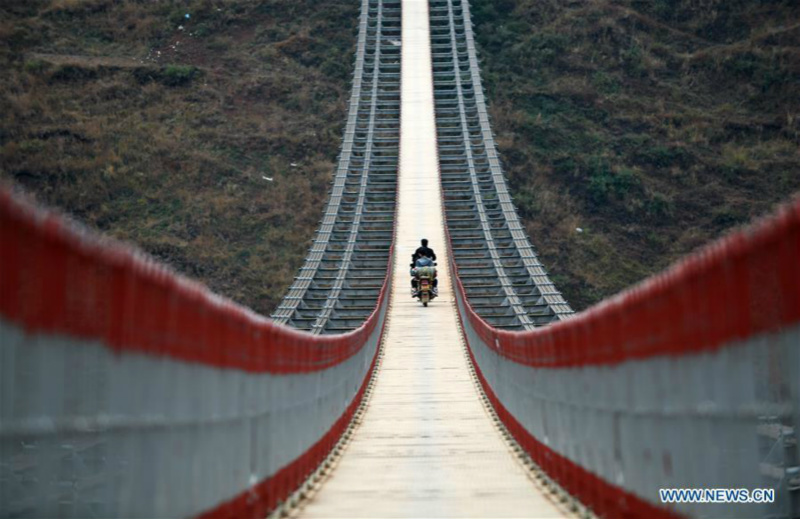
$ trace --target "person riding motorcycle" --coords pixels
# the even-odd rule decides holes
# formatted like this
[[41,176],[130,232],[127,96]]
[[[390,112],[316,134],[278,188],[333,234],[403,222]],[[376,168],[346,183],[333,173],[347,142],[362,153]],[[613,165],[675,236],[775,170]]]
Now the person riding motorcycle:
[[[424,267],[433,266],[436,259],[436,255],[432,248],[428,248],[428,239],[421,239],[421,246],[416,250],[412,256],[411,269],[410,273],[411,275],[412,297],[416,297],[418,295],[417,290],[418,285],[417,270],[420,267]],[[434,276],[433,283],[433,294],[434,296],[438,295],[438,280]]]
[[427,257],[436,262],[436,255],[432,248],[428,247],[428,239],[421,239],[421,246],[418,248],[416,250],[412,256],[412,268],[417,260],[421,257]]

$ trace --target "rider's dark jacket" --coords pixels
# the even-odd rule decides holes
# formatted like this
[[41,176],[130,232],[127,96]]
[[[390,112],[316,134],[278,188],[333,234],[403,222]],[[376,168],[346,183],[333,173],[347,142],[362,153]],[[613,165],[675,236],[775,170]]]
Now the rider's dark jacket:
[[412,257],[412,264],[415,264],[417,259],[424,256],[430,258],[435,261],[436,257],[435,252],[429,247],[420,246],[415,252]]

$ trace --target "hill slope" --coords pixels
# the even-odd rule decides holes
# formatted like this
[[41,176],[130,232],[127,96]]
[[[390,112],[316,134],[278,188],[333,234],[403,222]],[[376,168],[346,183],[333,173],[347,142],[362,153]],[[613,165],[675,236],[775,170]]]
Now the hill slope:
[[[182,4],[128,0],[35,0],[3,3],[0,16],[0,177],[22,184],[48,204],[59,206],[96,228],[131,241],[185,273],[261,313],[270,313],[297,272],[318,222],[334,167],[346,106],[359,5],[351,0],[320,3],[307,0],[190,0]],[[791,0],[725,1],[653,0],[472,0],[485,83],[499,145],[519,210],[545,263],[570,302],[579,310],[666,266],[681,255],[770,208],[800,188],[800,97],[800,5]]]
[[766,212],[800,188],[800,4],[792,0],[675,0],[472,0],[473,19],[482,60],[482,69],[498,144],[515,200],[533,241],[558,286],[576,309],[582,309],[660,269],[729,228]]
[[334,169],[346,108],[359,7],[351,0],[326,1],[324,10],[311,0],[146,2],[131,0],[28,0],[2,3],[0,15],[0,176],[25,186],[43,202],[65,209],[81,220],[116,237],[132,241],[180,271],[208,284],[213,289],[267,315],[277,304],[302,263],[320,215]]

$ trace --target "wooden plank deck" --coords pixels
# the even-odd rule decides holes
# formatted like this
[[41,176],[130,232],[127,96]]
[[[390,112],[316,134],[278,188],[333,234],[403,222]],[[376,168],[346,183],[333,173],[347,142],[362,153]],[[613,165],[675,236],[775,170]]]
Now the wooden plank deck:
[[[398,218],[392,300],[384,345],[385,352],[366,413],[333,473],[298,514],[302,517],[314,518],[401,517],[563,517],[563,512],[535,486],[507,448],[482,405],[470,375],[460,336],[448,267],[437,158],[427,0],[403,0],[402,77],[402,120]],[[440,297],[425,308],[410,297],[409,268],[410,256],[424,236],[438,253]]]

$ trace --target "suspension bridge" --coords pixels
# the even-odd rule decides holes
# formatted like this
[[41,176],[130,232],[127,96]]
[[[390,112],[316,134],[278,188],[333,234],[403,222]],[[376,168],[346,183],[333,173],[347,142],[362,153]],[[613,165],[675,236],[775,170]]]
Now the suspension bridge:
[[[546,274],[518,217],[501,168],[486,107],[467,0],[362,0],[349,111],[330,197],[306,261],[270,320],[213,294],[132,249],[96,235],[8,189],[0,191],[0,511],[3,517],[592,517],[800,517],[800,465],[795,427],[800,419],[800,202],[707,248],[657,276],[577,316]],[[426,308],[411,299],[407,264],[423,235],[438,251],[440,296]],[[659,489],[770,489],[772,498],[747,502],[661,502]]]

